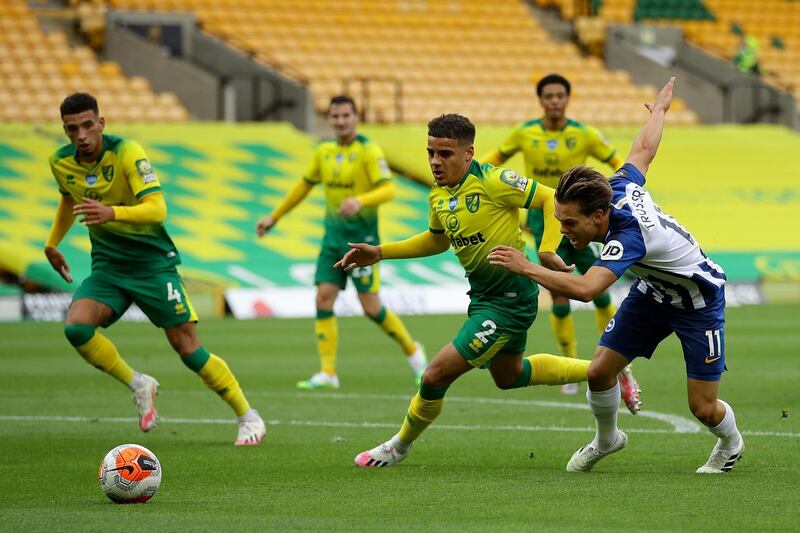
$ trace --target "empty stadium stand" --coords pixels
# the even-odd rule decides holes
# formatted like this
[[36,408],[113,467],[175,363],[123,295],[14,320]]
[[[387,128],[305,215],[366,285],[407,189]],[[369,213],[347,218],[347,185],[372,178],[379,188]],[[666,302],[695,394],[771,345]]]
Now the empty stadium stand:
[[167,92],[156,94],[146,79],[139,77],[126,77],[115,62],[98,61],[95,52],[86,46],[71,46],[64,32],[45,32],[24,0],[5,0],[0,15],[0,122],[49,122],[59,120],[58,104],[69,93],[75,91],[89,91],[97,96],[105,116],[111,120],[172,122],[188,120],[188,114],[185,108],[172,93]]
[[[535,80],[553,70],[565,74],[575,84],[571,113],[576,119],[602,124],[632,124],[638,120],[630,100],[649,100],[655,95],[656,87],[634,85],[625,71],[608,71],[600,59],[583,57],[575,44],[553,42],[522,1],[498,0],[492,3],[444,0],[395,2],[384,0],[343,0],[334,4],[320,0],[110,0],[112,8],[157,11],[192,11],[203,29],[259,60],[310,84],[318,111],[325,111],[330,96],[345,91],[368,103],[367,120],[377,122],[424,122],[443,112],[460,112],[480,123],[509,123],[536,116],[541,112],[534,93]],[[673,119],[677,123],[689,124],[697,122],[696,114],[678,102]],[[397,106],[398,90],[401,94],[402,106]]]

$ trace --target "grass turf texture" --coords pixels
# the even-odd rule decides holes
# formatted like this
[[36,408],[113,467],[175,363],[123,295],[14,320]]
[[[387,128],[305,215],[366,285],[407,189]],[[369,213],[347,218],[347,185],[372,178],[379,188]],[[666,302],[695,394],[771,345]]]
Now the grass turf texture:
[[[678,434],[664,421],[621,414],[620,427],[630,431],[629,448],[600,462],[591,474],[566,474],[564,468],[572,452],[592,438],[593,424],[589,411],[541,404],[545,401],[585,405],[584,396],[561,396],[557,387],[538,387],[506,392],[495,389],[487,372],[474,370],[451,387],[442,414],[400,466],[363,472],[353,466],[353,456],[394,434],[415,388],[398,348],[363,318],[340,319],[340,391],[319,393],[296,391],[294,384],[317,370],[311,320],[204,321],[199,329],[205,346],[226,358],[269,425],[267,438],[259,447],[234,448],[235,429],[228,408],[176,359],[160,331],[146,324],[119,323],[107,332],[133,367],[155,375],[162,385],[157,405],[164,419],[151,434],[139,433],[129,392],[82,361],[63,337],[60,324],[0,324],[0,440],[2,451],[0,463],[0,521],[7,530],[99,530],[117,526],[161,530],[457,530],[631,530],[794,530],[800,501],[794,486],[800,475],[797,459],[800,442],[796,309],[776,306],[729,309],[726,335],[729,372],[724,375],[721,396],[733,405],[748,446],[743,459],[729,476],[697,476],[693,471],[705,461],[715,439],[706,432]],[[140,443],[157,453],[165,472],[160,492],[146,505],[120,506],[107,501],[97,486],[96,468],[108,449],[125,442]],[[644,390],[645,410],[692,418],[686,406],[684,369],[678,343],[673,337],[661,346],[652,361],[636,362],[635,369]],[[452,338],[463,318],[459,316],[406,317],[409,328],[431,353]],[[529,353],[556,350],[544,315],[529,332]],[[596,339],[591,313],[576,313],[581,353],[588,358]],[[12,417],[95,417],[94,421],[41,421],[10,418]]]

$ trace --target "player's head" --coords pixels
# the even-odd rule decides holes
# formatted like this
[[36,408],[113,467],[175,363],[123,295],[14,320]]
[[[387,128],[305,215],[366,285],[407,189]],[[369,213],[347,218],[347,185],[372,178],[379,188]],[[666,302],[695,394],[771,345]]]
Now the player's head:
[[90,94],[82,92],[77,92],[68,96],[61,102],[60,109],[64,131],[76,149],[79,156],[90,158],[98,156],[102,149],[102,135],[105,123],[104,118],[99,115],[99,109],[96,99]]
[[556,120],[564,118],[571,91],[571,86],[569,82],[565,77],[554,73],[543,77],[537,84],[537,93],[540,103],[548,118]]
[[606,177],[596,170],[586,166],[577,166],[562,174],[555,192],[555,215],[561,224],[561,231],[575,248],[585,248],[590,242],[602,239],[607,228],[612,196],[610,185]]
[[468,118],[455,114],[444,114],[431,120],[428,124],[428,143],[427,150],[429,163],[436,183],[441,186],[456,185],[464,174],[474,155],[474,149],[475,127]]
[[358,122],[358,116],[355,101],[350,96],[344,95],[338,95],[331,98],[328,113],[329,123],[333,128],[339,140],[344,141],[351,139],[354,135]]

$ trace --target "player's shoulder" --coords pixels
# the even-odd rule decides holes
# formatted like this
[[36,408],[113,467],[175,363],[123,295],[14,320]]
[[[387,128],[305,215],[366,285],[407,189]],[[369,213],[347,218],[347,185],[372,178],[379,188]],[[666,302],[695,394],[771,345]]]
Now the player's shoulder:
[[514,127],[514,131],[520,132],[525,131],[530,131],[534,130],[541,129],[542,119],[538,118],[536,119],[532,119],[520,122]]
[[646,179],[644,175],[636,166],[630,163],[626,162],[623,166],[614,173],[609,179],[612,189],[616,187],[626,187],[627,182],[631,182],[641,187],[645,185]]
[[575,132],[579,132],[585,135],[588,135],[597,133],[597,130],[593,127],[583,122],[569,118],[567,118],[567,122],[565,126],[565,131]]
[[70,142],[61,146],[52,152],[49,158],[50,165],[53,165],[59,161],[66,158],[73,157],[75,154],[75,148]]

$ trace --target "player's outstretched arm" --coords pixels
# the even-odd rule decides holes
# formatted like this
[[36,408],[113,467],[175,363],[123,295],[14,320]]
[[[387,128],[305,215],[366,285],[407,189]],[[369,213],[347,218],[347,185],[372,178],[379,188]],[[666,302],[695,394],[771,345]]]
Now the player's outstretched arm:
[[74,201],[71,196],[62,195],[59,202],[53,224],[46,242],[44,251],[48,261],[56,272],[66,281],[70,283],[72,282],[69,265],[63,255],[56,248],[62,240],[74,222],[75,217],[73,214]]
[[671,104],[673,89],[676,79],[672,76],[658,94],[653,104],[644,104],[650,112],[650,116],[647,121],[634,140],[626,162],[632,164],[645,175],[656,154],[663,132],[665,115]]
[[276,208],[272,214],[262,217],[258,222],[256,228],[257,235],[260,237],[269,232],[275,225],[280,218],[289,212],[305,198],[315,185],[305,179],[300,179],[294,186],[280,204]]
[[450,245],[449,239],[443,234],[437,234],[428,230],[406,240],[392,243],[387,243],[380,246],[373,246],[362,243],[349,243],[351,249],[334,267],[349,270],[356,267],[367,266],[375,263],[383,259],[398,259],[424,257],[439,254],[448,249]]
[[617,279],[616,275],[610,270],[603,267],[593,266],[584,275],[576,276],[566,272],[557,272],[532,263],[526,259],[523,253],[514,248],[506,246],[496,246],[488,256],[490,264],[500,266],[518,274],[528,277],[554,293],[573,299],[587,302],[601,294],[613,284]]

